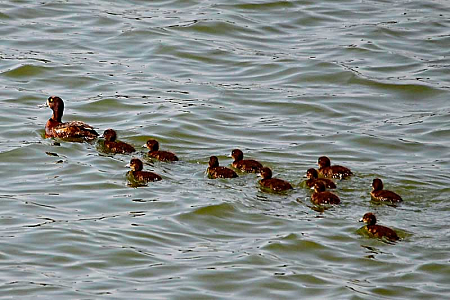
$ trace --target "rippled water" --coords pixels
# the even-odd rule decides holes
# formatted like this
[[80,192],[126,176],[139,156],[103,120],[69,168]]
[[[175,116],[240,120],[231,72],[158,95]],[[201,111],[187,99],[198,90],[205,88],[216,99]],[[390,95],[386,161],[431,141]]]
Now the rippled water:
[[[110,299],[115,298],[150,299],[314,299],[443,299],[450,294],[449,166],[450,130],[449,79],[450,5],[445,1],[151,1],[83,1],[1,1],[0,6],[0,75],[1,96],[0,131],[1,197],[0,298]],[[159,139],[161,148],[175,152],[182,161],[173,164],[146,160],[145,168],[163,175],[163,181],[136,188],[128,187],[125,166],[132,156],[103,154],[97,144],[59,142],[43,138],[44,126],[52,111],[37,107],[51,95],[61,95],[66,104],[64,120],[82,120],[102,131],[107,128],[117,129],[120,139],[139,147],[149,138]],[[209,180],[205,173],[209,156],[217,154],[223,166],[232,162],[228,156],[233,148],[241,148],[247,157],[258,159],[273,169],[275,175],[294,183],[295,191],[280,195],[260,191],[254,173],[231,180]],[[356,174],[351,179],[337,182],[342,204],[326,210],[311,206],[310,192],[301,185],[306,168],[315,167],[318,156],[329,155],[333,162],[349,166]],[[358,218],[370,210],[377,215],[380,223],[394,228],[403,239],[394,245],[367,237]],[[383,179],[386,187],[401,194],[405,202],[397,208],[370,202],[370,183],[375,176]],[[137,156],[145,159],[145,148]]]

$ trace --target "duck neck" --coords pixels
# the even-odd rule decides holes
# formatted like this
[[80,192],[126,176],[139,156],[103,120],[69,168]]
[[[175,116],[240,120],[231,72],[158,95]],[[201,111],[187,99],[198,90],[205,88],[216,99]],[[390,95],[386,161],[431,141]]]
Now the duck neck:
[[53,113],[51,119],[60,123],[62,122],[63,111],[61,110],[56,109],[52,111],[54,112]]

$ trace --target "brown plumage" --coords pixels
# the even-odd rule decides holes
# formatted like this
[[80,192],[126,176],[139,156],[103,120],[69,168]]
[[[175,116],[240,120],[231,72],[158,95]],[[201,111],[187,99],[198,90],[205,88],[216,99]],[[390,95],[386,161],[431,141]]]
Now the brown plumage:
[[98,137],[98,133],[89,125],[85,123],[80,121],[62,122],[62,118],[64,110],[64,102],[60,97],[52,96],[47,99],[46,105],[52,109],[53,113],[51,118],[47,122],[45,128],[45,137],[47,138],[51,137],[55,138],[70,139],[83,139],[90,140],[94,139]]
[[314,187],[315,183],[321,181],[319,182],[323,182],[326,188],[331,189],[335,189],[336,187],[335,183],[330,179],[326,178],[318,178],[318,173],[316,169],[312,168],[309,168],[306,173],[306,177],[309,179],[305,181],[306,185],[311,188]]
[[134,147],[131,145],[127,143],[115,140],[117,139],[117,133],[112,129],[108,129],[104,131],[103,135],[104,139],[105,139],[104,144],[105,149],[109,152],[116,153],[120,153],[124,154],[131,153],[136,151]]
[[323,182],[319,181],[315,183],[314,188],[314,192],[311,197],[311,201],[315,204],[339,204],[340,202],[340,198],[336,195],[335,194],[328,191],[326,191],[325,186]]
[[179,160],[177,156],[173,153],[168,151],[163,151],[159,150],[159,142],[153,139],[149,139],[145,145],[149,150],[148,155],[148,156],[156,159],[162,161],[177,161]]
[[330,159],[325,156],[321,156],[318,160],[319,169],[318,170],[319,175],[329,178],[337,178],[342,179],[350,176],[353,175],[353,174],[350,169],[342,166],[336,165],[331,165]]
[[213,179],[220,178],[235,178],[239,176],[233,171],[233,170],[226,167],[220,166],[219,167],[219,162],[217,157],[215,156],[211,156],[209,162],[209,166],[207,170],[208,176]]
[[388,190],[384,190],[383,187],[383,183],[381,179],[377,178],[373,180],[372,185],[373,191],[372,189],[371,195],[374,199],[380,201],[385,202],[396,203],[401,202],[404,200],[399,195],[394,192]]
[[292,189],[293,189],[292,185],[288,182],[284,180],[276,178],[272,178],[272,173],[271,169],[267,167],[263,167],[260,172],[262,178],[259,182],[259,183],[262,187],[270,189],[277,192],[286,191]]
[[240,170],[244,172],[257,173],[259,173],[262,168],[263,168],[262,164],[255,160],[248,159],[244,160],[243,157],[243,153],[242,151],[238,149],[233,149],[231,155],[234,160],[232,164],[232,168],[233,167]]
[[147,182],[163,180],[161,176],[155,173],[147,171],[142,171],[143,169],[143,165],[142,161],[136,158],[132,158],[129,165],[131,169],[131,171],[130,172],[134,180],[142,182]]
[[385,238],[391,241],[395,241],[399,240],[397,233],[393,230],[387,227],[380,225],[376,225],[376,218],[374,214],[369,212],[364,215],[360,222],[364,222],[368,225],[365,226],[368,232],[373,236],[380,239]]

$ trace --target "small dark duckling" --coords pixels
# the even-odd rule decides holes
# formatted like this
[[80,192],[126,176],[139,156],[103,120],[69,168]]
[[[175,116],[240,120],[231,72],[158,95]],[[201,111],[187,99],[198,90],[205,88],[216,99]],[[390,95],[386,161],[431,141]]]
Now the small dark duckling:
[[321,156],[323,157],[319,157],[318,162],[319,167],[318,171],[319,175],[329,178],[337,178],[342,179],[350,176],[353,175],[353,174],[350,169],[342,166],[336,165],[331,165],[330,159],[325,156]]
[[143,164],[141,160],[136,158],[134,158],[130,160],[129,166],[131,169],[131,174],[136,181],[145,182],[159,181],[163,179],[161,176],[155,173],[146,171],[142,171],[143,169]]
[[395,241],[399,240],[397,233],[393,230],[387,227],[379,225],[376,225],[376,218],[374,214],[369,212],[364,215],[360,221],[360,222],[364,222],[367,224],[366,227],[368,232],[375,237],[378,238],[382,239],[383,237],[391,241]]
[[209,166],[207,170],[208,176],[213,179],[220,178],[234,178],[238,177],[238,176],[235,171],[226,167],[220,166],[219,167],[219,162],[217,157],[215,156],[211,156],[209,162]]
[[336,195],[333,193],[326,191],[324,182],[318,181],[317,181],[314,186],[314,192],[311,197],[311,201],[315,204],[319,205],[322,204],[339,204],[340,202],[340,198]]
[[263,166],[262,164],[255,160],[249,159],[244,160],[243,157],[243,153],[242,151],[238,149],[233,149],[235,150],[232,150],[231,156],[234,160],[233,164],[232,162],[232,167],[233,167],[240,170],[244,172],[255,173],[259,173]]
[[292,189],[293,189],[292,185],[288,182],[284,180],[276,178],[272,178],[272,173],[271,169],[267,167],[263,167],[260,172],[262,178],[259,182],[259,183],[262,187],[270,189],[277,192],[286,191]]
[[80,121],[62,122],[62,118],[64,109],[64,102],[60,97],[52,96],[47,99],[46,105],[52,109],[53,113],[51,118],[47,122],[45,128],[45,138],[64,138],[68,139],[73,138],[77,139],[79,138],[83,139],[90,140],[97,138],[99,134],[95,131],[93,127],[85,123]]
[[306,185],[311,188],[314,187],[315,183],[319,181],[324,183],[325,187],[329,189],[335,189],[336,187],[335,183],[330,179],[326,178],[318,178],[318,173],[316,169],[312,168],[309,168],[306,173],[306,177],[309,179],[305,181]]
[[374,199],[380,201],[385,202],[398,203],[403,201],[401,197],[402,196],[400,196],[394,192],[388,190],[384,190],[383,187],[383,183],[381,179],[377,178],[373,180],[372,185],[373,191],[372,189],[371,195]]
[[103,138],[105,139],[104,146],[108,151],[108,152],[125,154],[135,152],[135,148],[131,145],[127,143],[119,141],[116,141],[117,135],[116,131],[112,129],[106,129],[103,134]]
[[148,156],[156,159],[162,161],[177,161],[179,160],[177,156],[174,153],[166,151],[160,151],[159,148],[159,142],[153,139],[151,139],[147,141],[147,143],[143,146],[146,146],[150,151],[148,152]]

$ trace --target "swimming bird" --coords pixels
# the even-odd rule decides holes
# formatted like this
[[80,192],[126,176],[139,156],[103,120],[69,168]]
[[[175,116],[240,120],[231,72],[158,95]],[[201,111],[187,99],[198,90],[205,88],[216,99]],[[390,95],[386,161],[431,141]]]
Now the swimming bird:
[[220,178],[234,178],[238,177],[238,176],[235,171],[226,167],[220,166],[219,167],[219,162],[217,157],[215,156],[211,156],[209,162],[209,166],[207,169],[208,176],[213,179]]
[[306,173],[306,177],[309,179],[305,181],[306,185],[311,188],[314,187],[315,183],[319,181],[324,183],[325,187],[329,189],[335,189],[336,187],[335,183],[330,179],[326,178],[318,178],[318,173],[316,169],[312,168],[309,168]]
[[257,173],[263,168],[263,165],[259,162],[255,160],[249,159],[244,160],[243,157],[243,152],[239,149],[233,149],[231,155],[234,160],[232,164],[232,168],[233,167],[240,170],[244,172]]
[[135,148],[131,145],[127,143],[121,141],[117,141],[117,134],[115,130],[111,129],[106,129],[103,134],[103,138],[105,139],[104,144],[104,146],[108,152],[125,154],[135,152]]
[[340,202],[340,198],[332,192],[326,191],[324,183],[320,181],[319,181],[315,183],[314,188],[314,192],[311,196],[311,201],[315,204],[319,204],[317,205],[324,204],[339,204]]
[[153,139],[149,139],[144,146],[145,146],[149,149],[148,156],[156,159],[162,161],[177,161],[179,160],[177,156],[173,153],[172,152],[159,150],[159,143],[158,141]]
[[318,171],[319,175],[329,178],[337,178],[342,179],[350,176],[353,175],[353,174],[349,168],[338,165],[331,165],[330,159],[325,156],[321,156],[323,157],[319,157],[318,162],[319,167]]
[[373,236],[380,239],[385,238],[391,241],[395,241],[399,240],[397,233],[393,230],[387,227],[380,225],[376,225],[376,221],[377,221],[375,216],[373,213],[369,212],[364,215],[360,221],[360,222],[364,222],[368,225],[365,226],[368,232]]
[[373,180],[372,185],[372,189],[371,196],[376,200],[384,202],[397,203],[401,202],[404,200],[399,195],[394,192],[388,190],[384,190],[383,187],[383,183],[381,179],[377,178]]
[[47,122],[45,128],[45,138],[51,137],[56,138],[68,139],[73,138],[77,139],[79,138],[87,140],[91,140],[97,138],[99,134],[95,131],[93,127],[83,122],[79,121],[62,122],[62,118],[64,110],[64,102],[60,97],[52,96],[47,99],[46,105],[52,109],[53,113],[51,118]]
[[130,172],[134,180],[145,183],[147,182],[158,181],[163,180],[161,176],[155,173],[147,171],[143,171],[143,164],[141,160],[136,158],[134,158],[130,160],[129,166],[132,170]]
[[272,178],[272,173],[271,169],[267,167],[263,167],[260,172],[260,174],[262,178],[259,182],[259,183],[262,187],[270,189],[276,192],[286,191],[294,188],[292,186],[289,182],[278,178]]

